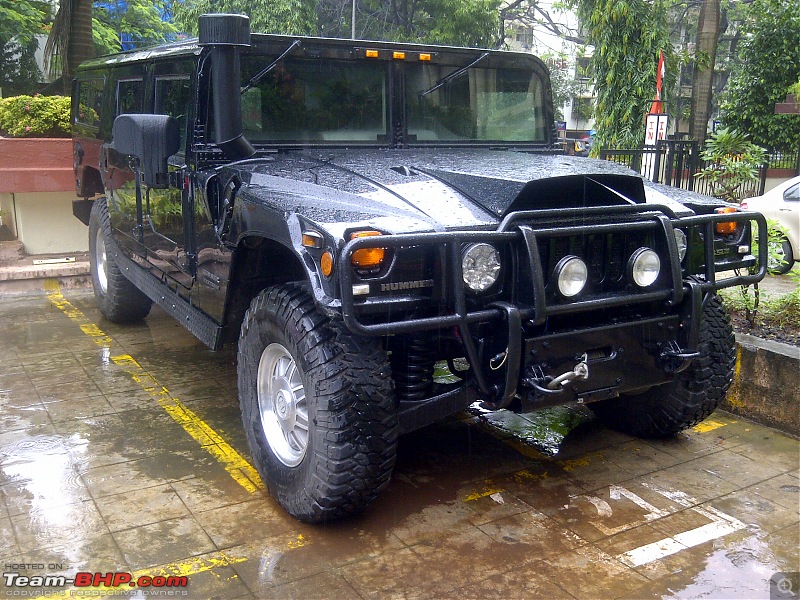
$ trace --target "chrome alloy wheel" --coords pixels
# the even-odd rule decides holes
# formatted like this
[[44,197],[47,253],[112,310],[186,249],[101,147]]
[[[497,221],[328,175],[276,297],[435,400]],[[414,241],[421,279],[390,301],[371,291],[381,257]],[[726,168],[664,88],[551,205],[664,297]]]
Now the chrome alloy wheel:
[[308,446],[308,406],[299,368],[287,349],[279,343],[271,343],[263,351],[258,367],[257,382],[258,404],[262,427],[271,450],[282,463],[289,467],[295,467],[303,460]]
[[108,276],[107,253],[102,229],[98,228],[95,244],[95,267],[97,280],[103,294],[107,293],[108,289]]

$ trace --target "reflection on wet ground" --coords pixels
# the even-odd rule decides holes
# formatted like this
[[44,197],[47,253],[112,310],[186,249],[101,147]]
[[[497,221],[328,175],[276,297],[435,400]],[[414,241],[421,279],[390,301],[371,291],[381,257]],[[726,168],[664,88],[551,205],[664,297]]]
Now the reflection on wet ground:
[[[798,441],[722,412],[676,439],[642,441],[603,428],[581,407],[558,408],[526,415],[475,410],[403,438],[392,484],[365,515],[323,527],[305,526],[286,516],[251,477],[236,396],[235,347],[213,354],[158,309],[141,325],[118,327],[100,318],[90,292],[74,291],[51,294],[0,298],[0,561],[4,573],[38,576],[93,572],[130,572],[137,576],[187,576],[189,598],[579,597],[769,597],[772,575],[800,571],[800,458]],[[33,590],[2,578],[2,595]]]

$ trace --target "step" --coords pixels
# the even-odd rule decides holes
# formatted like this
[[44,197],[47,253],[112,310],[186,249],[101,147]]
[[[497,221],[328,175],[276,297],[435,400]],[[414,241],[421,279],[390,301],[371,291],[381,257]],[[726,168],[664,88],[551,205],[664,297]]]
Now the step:
[[87,253],[71,253],[67,255],[31,255],[11,260],[0,260],[0,295],[21,294],[43,290],[47,279],[57,279],[62,288],[68,289],[91,287],[90,266]]

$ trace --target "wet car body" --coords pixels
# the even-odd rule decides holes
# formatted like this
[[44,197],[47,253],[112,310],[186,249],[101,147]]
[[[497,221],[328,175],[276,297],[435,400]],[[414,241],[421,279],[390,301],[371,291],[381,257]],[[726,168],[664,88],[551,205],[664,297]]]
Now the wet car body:
[[[709,414],[728,387],[732,341],[713,293],[719,288],[758,281],[767,269],[750,248],[750,222],[765,226],[760,215],[718,211],[720,204],[691,193],[658,186],[613,163],[558,155],[548,77],[543,63],[532,56],[482,50],[251,35],[241,17],[202,17],[200,42],[100,59],[80,69],[73,105],[77,186],[80,194],[105,193],[103,202],[76,201],[75,213],[89,224],[95,288],[103,313],[113,320],[137,320],[156,302],[212,349],[239,336],[239,378],[244,422],[257,465],[270,490],[291,513],[307,521],[327,520],[364,507],[389,481],[398,432],[410,432],[463,409],[478,398],[487,408],[534,408],[577,401],[600,405],[669,384],[683,385],[695,361],[709,362],[696,373],[714,372],[714,396],[656,426],[655,435],[680,430]],[[346,459],[335,465],[363,498],[353,503],[339,484],[321,490],[318,464],[306,454],[327,455],[329,464],[357,450],[330,447],[330,428],[362,447],[374,469],[367,477]],[[348,406],[334,425],[314,421],[317,397],[341,385],[343,396],[322,412]],[[320,363],[332,367],[330,379],[314,380]],[[740,275],[718,280],[716,272],[742,270]],[[638,270],[649,260],[649,280],[640,280]]]

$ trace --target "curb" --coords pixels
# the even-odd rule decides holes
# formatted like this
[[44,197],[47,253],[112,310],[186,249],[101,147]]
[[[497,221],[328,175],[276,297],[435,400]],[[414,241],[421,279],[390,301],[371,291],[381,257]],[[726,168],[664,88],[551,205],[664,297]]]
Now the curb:
[[737,356],[733,382],[720,408],[735,414],[795,436],[800,432],[800,388],[798,382],[800,371],[800,347],[744,334],[736,333]]

